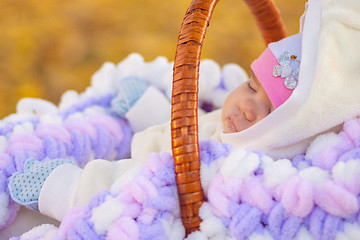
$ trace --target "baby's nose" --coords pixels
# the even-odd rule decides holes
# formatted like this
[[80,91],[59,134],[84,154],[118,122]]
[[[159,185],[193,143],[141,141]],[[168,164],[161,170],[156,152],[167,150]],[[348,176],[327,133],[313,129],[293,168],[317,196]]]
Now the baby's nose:
[[254,101],[250,99],[247,99],[241,102],[243,103],[240,104],[240,108],[246,119],[251,122],[254,121],[256,121],[257,117],[257,112],[256,105]]

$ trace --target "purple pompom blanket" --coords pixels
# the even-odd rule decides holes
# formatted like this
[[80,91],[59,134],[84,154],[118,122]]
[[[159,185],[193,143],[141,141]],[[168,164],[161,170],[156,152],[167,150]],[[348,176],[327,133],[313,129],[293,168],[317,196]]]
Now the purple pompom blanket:
[[[186,239],[354,239],[358,239],[360,231],[359,204],[360,184],[360,120],[356,119],[346,122],[340,134],[331,133],[318,137],[310,146],[305,155],[298,156],[291,160],[286,159],[274,160],[261,153],[243,149],[233,149],[228,145],[213,141],[205,141],[200,143],[201,169],[201,178],[207,200],[200,209],[200,214],[203,221],[199,231],[189,235]],[[172,159],[170,153],[157,153],[149,156],[145,165],[141,167],[141,171],[133,171],[114,183],[110,191],[102,191],[90,201],[88,205],[75,208],[67,214],[58,228],[50,225],[42,225],[23,235],[21,239],[37,239],[43,237],[51,239],[185,239],[184,230],[180,221]]]

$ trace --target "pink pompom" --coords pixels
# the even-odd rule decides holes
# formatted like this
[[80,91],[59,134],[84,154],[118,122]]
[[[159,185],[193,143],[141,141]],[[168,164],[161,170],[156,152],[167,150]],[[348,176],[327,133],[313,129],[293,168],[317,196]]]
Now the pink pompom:
[[314,157],[312,161],[313,165],[321,168],[327,170],[331,170],[332,168],[336,163],[338,159],[339,153],[338,149],[334,146],[330,146],[325,148]]
[[0,170],[2,170],[6,168],[6,167],[12,163],[10,155],[5,153],[0,153]]
[[346,218],[356,213],[359,209],[358,202],[356,196],[345,189],[337,185],[332,181],[327,181],[323,186],[323,187],[316,190],[314,195],[315,203],[329,213],[337,216]]
[[91,136],[91,138],[95,139],[97,138],[97,134],[96,130],[93,125],[88,122],[88,121],[81,118],[77,118],[73,117],[74,118],[70,118],[65,121],[64,126],[67,130],[72,131],[77,130],[83,133]]
[[155,172],[159,169],[164,167],[162,161],[161,163],[159,156],[158,158],[158,154],[152,153],[148,156],[146,163],[147,167],[154,173]]
[[41,140],[37,137],[35,135],[29,134],[18,134],[14,135],[9,139],[8,146],[6,150],[8,153],[13,154],[19,151],[32,151],[37,152],[35,151],[40,151],[43,149],[43,145]]
[[301,217],[306,217],[312,210],[314,205],[313,194],[313,185],[307,180],[303,179],[299,176],[295,176],[288,181],[285,185],[282,195],[281,202],[284,208],[290,213],[296,216]]
[[64,142],[70,143],[71,141],[71,137],[69,132],[62,126],[55,124],[42,124],[36,129],[35,134],[40,138],[52,137],[52,138],[63,141]]
[[113,118],[107,115],[98,113],[90,116],[90,122],[95,125],[99,125],[103,127],[113,136],[114,136],[117,142],[117,144],[120,143],[123,138],[123,132],[118,122]]
[[67,234],[67,233],[74,225],[77,221],[83,219],[89,210],[88,207],[84,206],[79,206],[81,207],[76,207],[72,209],[71,210],[71,211],[67,213],[63,219],[62,218],[61,224],[59,227],[58,233],[58,237],[62,238],[60,237],[66,238]]
[[108,237],[110,240],[121,239],[125,239],[132,240],[139,239],[139,230],[136,222],[132,218],[128,217],[122,217],[118,219],[114,225],[112,225],[108,231]]
[[345,133],[349,136],[354,143],[358,142],[360,137],[360,120],[355,119],[351,119],[351,120],[346,121],[343,126],[343,129]]
[[127,193],[129,193],[137,202],[142,203],[149,198],[157,196],[158,194],[156,187],[147,179],[143,177],[138,177],[125,188]]
[[144,224],[151,224],[154,219],[156,214],[157,214],[158,210],[154,208],[149,207],[145,207],[141,213],[137,218],[138,221]]
[[262,210],[263,212],[268,213],[275,202],[272,200],[272,196],[269,193],[263,186],[259,179],[260,178],[258,178],[254,176],[246,180],[242,189],[242,193],[241,196],[242,200]]
[[208,201],[210,204],[215,214],[220,217],[230,217],[229,207],[230,201],[228,197],[224,193],[222,187],[224,185],[224,181],[221,175],[215,175],[215,176],[209,186],[208,193]]

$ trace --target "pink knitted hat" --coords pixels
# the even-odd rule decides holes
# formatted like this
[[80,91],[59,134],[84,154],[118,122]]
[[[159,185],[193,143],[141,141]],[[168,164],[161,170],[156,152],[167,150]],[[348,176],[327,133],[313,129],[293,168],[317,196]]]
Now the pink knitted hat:
[[301,33],[283,39],[274,43],[270,43],[263,53],[251,64],[251,68],[257,78],[262,85],[275,109],[282,104],[288,99],[297,85],[301,56]]

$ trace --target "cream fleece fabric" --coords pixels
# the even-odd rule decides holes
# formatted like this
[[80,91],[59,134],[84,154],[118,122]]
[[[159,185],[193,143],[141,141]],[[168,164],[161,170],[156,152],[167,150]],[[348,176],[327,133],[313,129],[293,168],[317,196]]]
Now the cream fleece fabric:
[[346,120],[360,115],[360,49],[357,45],[360,41],[360,1],[354,0],[343,0],[339,1],[327,0],[310,0],[305,18],[302,45],[302,58],[299,77],[299,82],[291,97],[281,106],[263,120],[241,133],[222,134],[222,141],[238,147],[245,147],[264,151],[274,158],[289,158],[305,151],[310,141],[318,134],[328,130],[341,124]]

